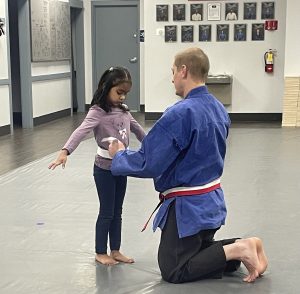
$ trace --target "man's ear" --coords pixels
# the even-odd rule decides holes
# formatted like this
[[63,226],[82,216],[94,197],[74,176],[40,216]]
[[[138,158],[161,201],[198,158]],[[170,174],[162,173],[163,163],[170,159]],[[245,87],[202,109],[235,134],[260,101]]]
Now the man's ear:
[[182,72],[182,78],[186,78],[188,73],[188,69],[187,69],[186,65],[182,65],[181,74]]

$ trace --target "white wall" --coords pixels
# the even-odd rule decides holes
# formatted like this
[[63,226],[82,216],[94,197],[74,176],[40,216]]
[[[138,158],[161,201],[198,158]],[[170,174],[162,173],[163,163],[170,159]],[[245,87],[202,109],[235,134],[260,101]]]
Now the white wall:
[[[9,91],[9,87],[6,85],[0,85],[0,127],[10,125],[10,112]],[[0,37],[0,79],[7,79],[9,78],[8,73],[8,67],[7,44],[7,35],[5,35]],[[2,0],[0,2],[0,17],[5,19],[7,22],[6,7],[6,1]],[[5,31],[6,29],[6,23],[5,25]]]
[[[3,37],[3,34],[0,38],[0,65],[1,63],[0,70],[0,79],[8,79],[8,67],[7,48],[7,37],[6,33]],[[2,0],[0,2],[0,18],[5,18],[5,23],[6,21],[7,23],[6,8],[6,2]],[[6,23],[5,24],[5,31],[6,29]]]
[[8,86],[2,86],[0,84],[0,127],[10,125],[10,110],[9,95],[9,91]]
[[[45,81],[36,81],[32,83],[32,94],[33,116],[35,118],[40,116],[67,109],[71,108],[71,78],[66,78],[62,79]],[[31,64],[32,72],[32,76],[37,76],[55,74],[70,72],[71,71],[70,62],[68,61],[58,61],[54,62],[45,62],[33,63]]]
[[[34,118],[67,109],[70,109],[72,106],[71,89],[71,77],[57,80],[41,81],[36,81],[32,83],[32,95],[33,117]],[[32,62],[31,65],[32,77],[37,76],[54,74],[65,73],[71,73],[71,66],[70,61],[65,61],[43,62]],[[59,0],[62,2],[70,2],[67,0]]]
[[70,79],[61,79],[63,80],[40,81],[34,82],[32,87],[32,91],[33,117],[37,117],[51,113],[70,108],[70,102],[71,92]]
[[[144,79],[145,81],[145,68],[144,66],[145,62],[145,58],[144,54],[145,50],[145,44],[146,43],[142,42],[140,44],[140,104],[144,105],[145,103],[145,90],[144,88],[145,84]],[[145,0],[140,0],[140,30],[143,30],[144,28],[144,1]]]
[[285,76],[290,77],[295,77],[300,76],[300,37],[299,39],[300,33],[300,20],[299,16],[300,6],[300,0],[287,0],[287,11],[286,15],[287,19],[286,34],[286,42],[285,47],[286,45],[285,58]]
[[91,101],[93,96],[92,75],[92,49],[91,28],[91,0],[84,0],[84,38],[85,66],[85,87],[86,85],[85,94],[86,104],[90,104]]
[[[228,108],[229,112],[242,113],[282,113],[282,100],[284,85],[283,79],[285,50],[285,26],[286,0],[275,0],[275,8],[276,18],[279,22],[279,30],[272,32],[265,32],[265,41],[251,41],[251,23],[264,23],[260,18],[260,1],[258,1],[257,21],[246,21],[242,20],[243,5],[244,1],[239,1],[239,21],[224,21],[224,12],[225,2],[222,0],[222,20],[218,22],[206,22],[206,14],[203,22],[173,22],[171,16],[172,4],[187,3],[186,17],[189,17],[189,6],[192,2],[172,0],[155,0],[151,1],[144,1],[144,26],[146,35],[145,42],[145,106],[146,112],[162,112],[171,104],[177,101],[171,81],[171,68],[173,61],[173,56],[180,50],[193,46],[201,47],[209,56],[211,64],[211,73],[216,74],[225,72],[233,75],[233,92],[232,105]],[[180,40],[180,25],[185,24],[194,24],[194,43],[184,44],[179,41],[175,43],[164,43],[164,36],[156,35],[156,30],[175,23],[178,27],[178,40]],[[278,53],[275,62],[275,75],[269,75],[264,72],[263,53],[270,48],[276,49]],[[247,42],[233,42],[233,23],[248,23],[247,34]],[[230,23],[230,42],[215,42],[216,28],[217,23]],[[212,24],[212,42],[203,43],[198,42],[198,25],[206,23]],[[164,23],[155,21],[156,17],[156,4],[169,4],[169,22]],[[202,1],[206,7],[207,1]]]

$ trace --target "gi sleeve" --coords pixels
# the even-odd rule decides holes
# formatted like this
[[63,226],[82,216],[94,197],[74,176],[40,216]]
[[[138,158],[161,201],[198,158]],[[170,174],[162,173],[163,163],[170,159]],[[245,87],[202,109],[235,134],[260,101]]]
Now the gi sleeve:
[[136,152],[128,150],[121,151],[116,154],[112,161],[111,172],[112,170],[113,175],[124,175],[142,178],[155,178],[161,175],[173,162],[181,151],[181,149],[175,138],[159,123],[156,123],[142,142],[141,148]]

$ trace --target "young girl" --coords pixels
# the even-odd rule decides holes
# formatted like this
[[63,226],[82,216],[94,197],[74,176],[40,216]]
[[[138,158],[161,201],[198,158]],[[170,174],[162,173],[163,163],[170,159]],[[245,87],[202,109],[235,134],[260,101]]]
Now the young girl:
[[[113,265],[119,262],[132,263],[135,261],[125,256],[119,251],[121,242],[121,235],[122,207],[127,185],[127,177],[123,176],[113,176],[110,171],[111,163],[111,158],[107,150],[111,141],[118,139],[128,148],[130,131],[134,133],[138,140],[142,141],[146,133],[129,112],[127,107],[123,102],[127,94],[131,89],[132,83],[130,74],[127,69],[120,67],[112,67],[103,73],[91,103],[91,107],[86,117],[82,123],[72,134],[60,152],[56,160],[49,165],[49,169],[54,170],[59,164],[64,168],[67,160],[67,156],[73,152],[88,133],[93,130],[98,147],[94,165],[94,176],[100,204],[100,208],[98,218],[96,224],[96,243],[95,247],[96,253],[96,260],[101,263],[107,265]],[[109,238],[111,254],[107,255],[107,250],[108,234]]]

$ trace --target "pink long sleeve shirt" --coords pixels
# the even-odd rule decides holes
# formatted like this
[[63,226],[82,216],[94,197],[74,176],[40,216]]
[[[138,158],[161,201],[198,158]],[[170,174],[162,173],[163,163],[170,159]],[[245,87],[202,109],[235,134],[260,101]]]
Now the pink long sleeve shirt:
[[[63,148],[67,150],[70,155],[78,146],[83,139],[92,131],[94,132],[94,136],[98,146],[107,150],[110,142],[105,141],[105,138],[113,137],[121,141],[127,148],[129,145],[129,139],[130,131],[132,131],[140,142],[142,141],[146,134],[143,129],[127,110],[125,113],[122,109],[116,107],[112,108],[112,111],[107,113],[103,109],[96,105],[93,105],[89,110],[87,115],[82,123],[72,134],[66,143]],[[95,163],[98,167],[109,170],[111,166],[111,159],[105,158],[97,154],[96,153]]]

